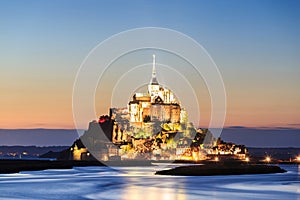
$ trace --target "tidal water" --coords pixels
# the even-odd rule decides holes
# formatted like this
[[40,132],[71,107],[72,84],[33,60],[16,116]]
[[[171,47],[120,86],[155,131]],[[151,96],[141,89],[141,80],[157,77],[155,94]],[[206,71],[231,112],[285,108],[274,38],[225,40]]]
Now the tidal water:
[[279,174],[253,175],[213,176],[192,177],[170,176],[158,176],[153,174],[163,166],[145,167],[121,167],[117,168],[99,167],[77,167],[73,169],[65,170],[50,170],[16,173],[18,174],[0,174],[0,200],[10,200],[14,199],[23,200],[43,199],[47,200],[54,199],[64,200],[75,199],[119,200],[188,200],[211,199],[294,199],[300,200],[300,165],[282,165],[281,167],[289,171],[287,173]]

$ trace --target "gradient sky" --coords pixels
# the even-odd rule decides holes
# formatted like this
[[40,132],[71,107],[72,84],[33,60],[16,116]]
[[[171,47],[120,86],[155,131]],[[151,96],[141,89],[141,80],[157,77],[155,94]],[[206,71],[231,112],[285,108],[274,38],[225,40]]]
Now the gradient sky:
[[[239,1],[235,0],[219,1],[104,1],[12,1],[0,0],[0,128],[74,128],[72,114],[72,89],[77,70],[89,51],[99,43],[112,35],[129,29],[141,27],[161,27],[173,29],[185,33],[204,46],[216,63],[223,77],[227,94],[227,111],[226,126],[275,127],[300,127],[300,94],[299,90],[300,80],[300,1],[265,0]],[[99,112],[106,114],[108,108],[102,108]],[[207,127],[208,119],[202,124]]]

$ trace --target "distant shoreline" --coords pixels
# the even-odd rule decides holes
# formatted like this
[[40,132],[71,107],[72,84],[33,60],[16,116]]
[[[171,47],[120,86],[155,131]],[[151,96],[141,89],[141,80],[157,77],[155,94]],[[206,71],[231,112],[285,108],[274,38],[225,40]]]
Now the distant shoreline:
[[[238,144],[244,144],[248,148],[295,148],[300,148],[299,139],[300,141],[300,135],[298,134],[300,131],[300,127],[264,127],[266,128],[258,127],[233,126],[229,127],[224,127],[222,132],[221,139],[227,142],[232,142]],[[64,129],[56,128],[58,129],[44,128],[16,128],[10,129],[4,128],[0,128],[0,146],[62,146],[70,146],[75,140],[79,138],[79,134],[83,133],[86,129],[81,129],[77,131],[76,129]],[[31,138],[31,140],[27,140],[27,138]],[[267,140],[264,138],[268,138]]]

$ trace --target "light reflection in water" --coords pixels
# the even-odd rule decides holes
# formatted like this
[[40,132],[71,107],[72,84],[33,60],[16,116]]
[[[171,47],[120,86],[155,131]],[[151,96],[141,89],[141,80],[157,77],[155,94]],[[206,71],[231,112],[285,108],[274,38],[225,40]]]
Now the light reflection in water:
[[[127,176],[125,178],[126,185],[124,191],[125,191],[122,199],[126,200],[130,199],[131,200],[139,199],[146,200],[158,200],[156,199],[165,200],[186,200],[186,191],[182,188],[185,188],[185,183],[182,181],[169,181],[162,177],[156,176],[155,177],[154,172],[162,169],[168,166],[159,167],[155,166],[150,172],[148,168],[144,171],[140,169],[140,173],[138,175],[135,170],[131,170],[134,168],[129,168],[127,172]],[[134,176],[144,176],[142,179],[146,182],[144,183],[141,182],[141,178]],[[157,179],[162,179],[160,180]]]
[[124,200],[129,200],[127,199],[136,200],[140,199],[143,200],[159,200],[157,199],[164,200],[186,200],[186,197],[184,189],[177,189],[178,186],[165,188],[163,187],[157,187],[139,186],[129,186],[124,190],[126,191],[124,196],[123,197]]

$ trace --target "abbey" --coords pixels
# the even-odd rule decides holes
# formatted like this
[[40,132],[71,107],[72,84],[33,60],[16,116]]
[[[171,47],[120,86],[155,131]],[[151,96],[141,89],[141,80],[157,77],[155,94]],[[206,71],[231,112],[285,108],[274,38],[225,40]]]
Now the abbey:
[[169,122],[174,123],[180,123],[183,119],[184,114],[185,116],[185,111],[181,108],[180,104],[173,93],[169,89],[165,88],[158,83],[156,75],[156,66],[155,55],[153,55],[153,60],[152,77],[148,86],[148,93],[135,93],[133,97],[132,101],[130,101],[128,106],[128,110],[130,117],[130,123],[133,125],[140,125],[143,123],[151,121]]

